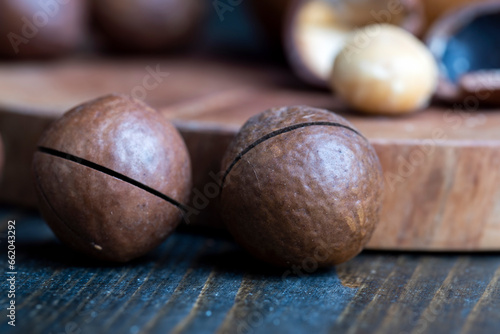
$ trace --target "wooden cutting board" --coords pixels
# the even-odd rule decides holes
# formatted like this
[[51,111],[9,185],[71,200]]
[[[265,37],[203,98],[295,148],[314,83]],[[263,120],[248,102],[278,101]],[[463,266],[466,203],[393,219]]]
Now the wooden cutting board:
[[[251,116],[274,106],[302,104],[334,110],[349,119],[374,145],[383,166],[386,188],[381,220],[369,244],[370,249],[466,251],[487,250],[500,250],[500,110],[479,110],[467,111],[462,108],[433,107],[416,114],[399,118],[381,117],[366,117],[349,112],[340,101],[327,92],[311,90],[304,87],[285,69],[221,63],[204,60],[149,60],[72,60],[54,63],[32,64],[5,64],[0,67],[0,132],[6,145],[6,167],[0,187],[0,201],[31,207],[36,203],[31,183],[30,170],[31,157],[38,138],[45,127],[70,107],[92,98],[112,92],[128,93],[143,97],[176,125],[185,138],[193,161],[195,194],[203,194],[205,185],[213,181],[211,176],[219,171],[219,162],[228,144],[239,128]],[[194,224],[221,225],[213,206],[216,200],[210,200],[210,205],[197,216]],[[477,101],[467,100],[468,107],[474,107]],[[151,73],[156,71],[163,73],[154,77]]]

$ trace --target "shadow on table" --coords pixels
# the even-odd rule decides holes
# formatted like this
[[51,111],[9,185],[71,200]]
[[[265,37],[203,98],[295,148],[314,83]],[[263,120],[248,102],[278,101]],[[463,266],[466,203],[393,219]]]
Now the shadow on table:
[[[193,244],[193,251],[197,253],[189,259],[182,258],[183,254],[171,254],[169,262],[164,261],[165,257],[169,256],[167,246],[163,244],[147,255],[126,263],[117,263],[101,261],[89,258],[76,252],[54,239],[49,241],[24,243],[18,247],[18,262],[30,267],[59,268],[63,267],[72,268],[110,268],[127,267],[134,268],[142,266],[165,262],[163,265],[174,265],[188,260],[190,268],[213,270],[223,273],[230,273],[236,275],[249,274],[253,276],[262,276],[280,278],[286,273],[290,276],[298,276],[289,268],[275,267],[255,259],[233,242],[229,240],[220,240],[208,239],[198,236],[179,234],[175,234],[166,241],[178,243],[186,242]],[[334,269],[318,269],[310,274],[321,275],[329,272]],[[214,247],[202,247],[204,243],[213,242]],[[201,247],[196,250],[196,244]]]
[[[255,259],[249,255],[231,240],[227,233],[194,233],[181,230],[175,233],[156,249],[148,254],[142,257],[125,264],[99,261],[91,259],[72,250],[59,242],[45,224],[40,220],[34,219],[20,225],[17,231],[19,236],[16,242],[17,263],[34,268],[44,267],[57,268],[116,268],[123,267],[134,268],[147,265],[169,266],[183,264],[194,269],[199,268],[240,275],[247,274],[258,276],[275,277],[282,277],[286,275],[290,277],[301,277],[301,275],[322,275],[330,273],[335,268],[315,269],[310,272],[299,267],[277,268]],[[394,262],[401,256],[411,259],[417,260],[421,258],[432,257],[446,258],[453,260],[461,256],[465,256],[473,258],[483,258],[491,256],[498,256],[498,252],[469,253],[465,252],[428,252],[374,251],[369,250],[363,252],[356,258],[342,265],[342,268],[349,267],[372,262],[383,256],[385,262]]]

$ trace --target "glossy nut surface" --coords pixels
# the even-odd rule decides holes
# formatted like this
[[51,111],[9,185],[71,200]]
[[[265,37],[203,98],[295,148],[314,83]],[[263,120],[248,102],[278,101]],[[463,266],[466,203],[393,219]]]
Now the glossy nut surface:
[[309,260],[318,267],[337,264],[348,260],[360,252],[369,239],[377,222],[382,198],[383,186],[381,168],[377,155],[369,143],[343,118],[329,111],[302,106],[271,109],[250,119],[243,127],[228,149],[222,161],[222,169],[225,173],[221,195],[221,213],[227,227],[238,243],[259,259],[279,266],[302,265]]
[[[141,102],[121,95],[110,95],[81,105],[71,110],[49,128],[39,142],[39,149],[35,154],[33,164],[34,177],[42,214],[56,235],[69,246],[79,251],[101,259],[124,262],[142,255],[157,246],[174,230],[181,218],[181,211],[178,205],[187,203],[191,185],[191,167],[188,153],[184,143],[177,130],[157,112]],[[169,202],[163,196],[173,201]]]

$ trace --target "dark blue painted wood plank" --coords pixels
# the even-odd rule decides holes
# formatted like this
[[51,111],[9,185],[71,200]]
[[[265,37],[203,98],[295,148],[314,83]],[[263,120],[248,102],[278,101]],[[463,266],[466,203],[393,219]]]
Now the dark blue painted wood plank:
[[365,252],[351,261],[330,269],[288,275],[286,270],[272,268],[252,259],[228,238],[181,232],[175,234],[148,256],[124,265],[113,265],[98,263],[80,256],[59,243],[37,214],[0,207],[0,246],[4,255],[0,255],[0,268],[6,268],[6,220],[16,218],[17,274],[16,290],[17,320],[15,329],[7,324],[5,313],[8,301],[6,288],[0,292],[0,306],[3,311],[0,333],[76,333],[80,334],[111,333],[302,333],[306,332],[323,333],[499,333],[500,322],[500,255],[493,253],[476,254]]

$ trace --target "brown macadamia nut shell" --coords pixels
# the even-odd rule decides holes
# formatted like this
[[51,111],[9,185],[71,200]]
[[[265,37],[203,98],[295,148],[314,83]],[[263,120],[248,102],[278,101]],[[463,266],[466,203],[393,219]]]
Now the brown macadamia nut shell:
[[93,9],[95,19],[106,40],[107,45],[121,50],[149,52],[176,49],[183,47],[192,42],[196,34],[201,28],[205,14],[206,8],[205,1],[195,0],[94,0]]
[[72,51],[81,46],[87,35],[87,0],[57,1],[17,0],[2,0],[0,4],[0,53],[7,56],[24,58],[33,57],[45,57],[58,56]]
[[[191,167],[187,149],[178,131],[157,112],[141,102],[121,95],[112,95],[95,100],[74,108],[53,124],[39,141],[39,150],[34,154],[33,169],[41,212],[54,232],[64,243],[81,252],[101,259],[124,262],[145,254],[164,240],[178,224],[182,213],[177,204],[187,204],[191,185]],[[170,203],[153,192],[161,193],[176,202]],[[130,179],[147,187],[142,188],[128,181]]]
[[310,260],[318,267],[338,264],[348,260],[358,254],[369,239],[379,218],[383,187],[381,168],[377,155],[369,143],[345,119],[329,111],[301,106],[271,109],[250,119],[243,127],[227,151],[222,162],[222,170],[226,171],[221,194],[221,213],[228,229],[237,241],[241,245],[257,258],[278,266],[301,265]]

